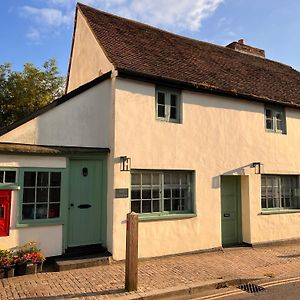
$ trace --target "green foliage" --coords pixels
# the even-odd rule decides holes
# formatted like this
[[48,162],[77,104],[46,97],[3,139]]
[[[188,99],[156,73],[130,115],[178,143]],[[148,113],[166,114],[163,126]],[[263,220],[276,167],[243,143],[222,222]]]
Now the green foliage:
[[64,78],[59,73],[56,61],[55,59],[50,59],[43,64],[43,68],[42,70],[36,67],[31,63],[25,63],[23,71],[20,72],[11,70],[11,64],[4,64],[0,65],[0,127],[6,126],[28,115],[51,102],[63,94],[64,86]]

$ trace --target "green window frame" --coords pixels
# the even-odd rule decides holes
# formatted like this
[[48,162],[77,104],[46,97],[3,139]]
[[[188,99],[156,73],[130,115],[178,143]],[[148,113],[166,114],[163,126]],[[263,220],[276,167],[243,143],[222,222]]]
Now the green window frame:
[[285,134],[286,132],[286,119],[284,107],[280,106],[272,105],[265,105],[265,125],[266,131],[271,132],[273,132]]
[[157,87],[156,90],[155,96],[156,114],[156,119],[162,121],[177,123],[181,123],[181,95],[180,91],[164,88]]
[[173,214],[186,214],[193,213],[194,209],[193,196],[193,172],[189,171],[153,171],[145,170],[139,171],[135,170],[131,172],[131,211],[141,214],[149,215],[154,214],[158,215]]
[[295,175],[261,175],[261,204],[262,210],[288,210],[299,209],[299,176]]
[[18,182],[18,169],[13,167],[1,167],[0,170],[0,189],[8,189],[15,190],[19,189]]
[[19,181],[21,186],[20,197],[19,224],[29,224],[52,223],[60,223],[62,216],[63,204],[62,200],[64,191],[64,169],[32,168],[20,169],[20,179]]

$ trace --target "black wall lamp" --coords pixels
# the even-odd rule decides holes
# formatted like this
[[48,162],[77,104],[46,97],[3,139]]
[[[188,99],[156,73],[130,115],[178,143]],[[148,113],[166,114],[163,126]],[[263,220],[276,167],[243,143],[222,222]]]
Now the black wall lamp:
[[131,158],[130,158],[126,156],[120,156],[120,170],[123,171],[130,171],[131,169]]
[[254,168],[255,170],[255,174],[261,174],[261,163],[259,162],[254,162],[251,164],[251,168]]

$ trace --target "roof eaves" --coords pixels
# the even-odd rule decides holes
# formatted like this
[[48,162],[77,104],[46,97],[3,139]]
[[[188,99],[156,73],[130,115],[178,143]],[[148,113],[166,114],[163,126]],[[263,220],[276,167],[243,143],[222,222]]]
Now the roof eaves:
[[41,115],[71,99],[80,94],[91,88],[104,81],[110,78],[111,78],[112,71],[110,71],[106,73],[81,86],[70,92],[55,100],[47,105],[27,116],[5,127],[0,130],[0,136],[1,136],[31,120]]
[[128,69],[122,68],[118,68],[117,71],[119,77],[124,78],[137,80],[156,84],[163,85],[175,88],[180,88],[193,91],[200,91],[205,93],[214,94],[227,97],[234,97],[254,101],[261,102],[265,102],[269,103],[278,104],[289,107],[300,108],[300,104],[284,102],[265,97],[260,97],[256,95],[247,94],[243,94],[233,90],[223,90],[218,88],[214,86],[204,84],[200,85],[196,83],[190,82],[180,81],[175,79],[158,76],[141,72],[133,71]]

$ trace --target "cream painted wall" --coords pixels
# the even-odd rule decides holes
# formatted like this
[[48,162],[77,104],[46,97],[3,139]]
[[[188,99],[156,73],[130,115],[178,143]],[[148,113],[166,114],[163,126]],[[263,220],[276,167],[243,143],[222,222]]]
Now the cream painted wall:
[[[115,106],[115,149],[114,188],[130,188],[130,172],[120,172],[119,157],[124,154],[131,158],[131,169],[160,169],[191,170],[195,171],[195,202],[197,217],[179,220],[139,222],[139,257],[149,257],[216,247],[221,247],[220,196],[220,175],[247,175],[242,178],[243,237],[245,242],[253,243],[299,237],[300,213],[264,216],[260,214],[260,175],[256,175],[249,166],[252,162],[259,161],[263,163],[263,173],[300,174],[300,153],[298,149],[300,142],[300,110],[286,108],[288,135],[265,132],[264,123],[264,105],[260,103],[186,91],[182,91],[182,124],[177,124],[164,122],[155,120],[155,85],[117,78]],[[114,232],[113,255],[115,259],[123,259],[125,252],[126,215],[130,210],[130,199],[113,199]]]
[[87,147],[109,147],[109,130],[107,125],[111,121],[110,117],[111,95],[111,80],[108,79],[58,106],[30,121],[7,133],[0,137],[0,141],[31,144],[46,145],[80,146]]
[[73,51],[71,59],[71,65],[68,82],[68,88],[67,92],[69,92],[80,86],[105,73],[111,70],[113,70],[113,66],[107,58],[99,44],[90,29],[82,13],[81,13],[79,9],[77,15],[75,37],[73,47]]

